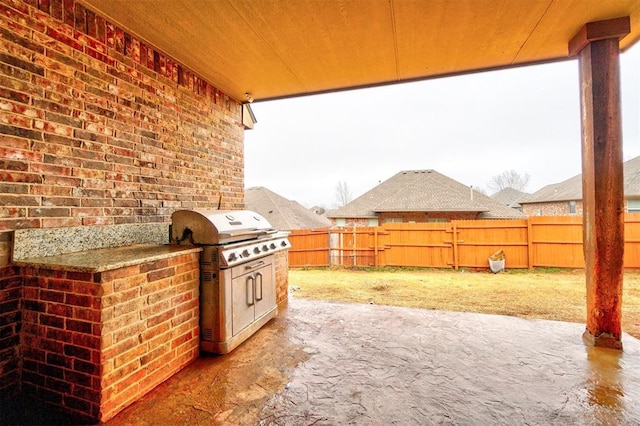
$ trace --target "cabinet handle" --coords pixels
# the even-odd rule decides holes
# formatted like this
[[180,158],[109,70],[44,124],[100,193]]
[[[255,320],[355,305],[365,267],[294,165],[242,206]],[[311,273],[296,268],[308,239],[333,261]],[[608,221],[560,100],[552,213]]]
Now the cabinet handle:
[[[253,276],[248,276],[246,280],[246,298],[247,298],[246,302],[248,306],[251,306],[255,304],[255,280]],[[251,294],[251,298],[249,297]]]
[[252,265],[249,265],[245,266],[245,270],[250,270],[263,266],[265,263],[263,260]]
[[[258,272],[255,274],[256,286],[256,293],[255,297],[256,301],[261,301],[263,298],[263,286],[262,288],[263,282],[263,277],[262,273]],[[260,292],[260,296],[258,297],[257,289],[259,288]]]

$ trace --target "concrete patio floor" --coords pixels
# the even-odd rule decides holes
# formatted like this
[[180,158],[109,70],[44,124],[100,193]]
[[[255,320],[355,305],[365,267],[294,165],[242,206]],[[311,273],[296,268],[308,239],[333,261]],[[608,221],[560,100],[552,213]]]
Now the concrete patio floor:
[[469,313],[444,312],[373,305],[340,304],[292,298],[278,316],[244,344],[225,356],[205,355],[110,421],[106,425],[227,424],[290,425],[428,425],[432,424],[471,425],[625,425],[640,424],[640,341],[624,334],[624,352],[586,347],[580,338],[585,326],[578,324]]

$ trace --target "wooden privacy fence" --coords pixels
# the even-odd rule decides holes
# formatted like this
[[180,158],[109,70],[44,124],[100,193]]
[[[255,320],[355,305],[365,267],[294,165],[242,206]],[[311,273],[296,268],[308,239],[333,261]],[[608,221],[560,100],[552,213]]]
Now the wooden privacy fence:
[[[324,266],[399,266],[445,268],[488,268],[488,257],[499,250],[504,250],[507,268],[531,269],[537,267],[584,268],[582,225],[582,216],[554,216],[550,217],[531,217],[524,219],[496,220],[463,220],[444,223],[390,223],[375,227],[354,227],[292,231],[289,237],[292,247],[289,252],[289,267]],[[625,249],[624,268],[640,268],[640,214],[625,214]]]

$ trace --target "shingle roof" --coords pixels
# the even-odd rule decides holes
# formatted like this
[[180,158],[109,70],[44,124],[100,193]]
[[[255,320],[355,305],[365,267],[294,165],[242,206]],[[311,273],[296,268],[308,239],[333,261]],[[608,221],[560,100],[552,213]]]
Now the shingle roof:
[[281,230],[324,228],[331,226],[331,221],[325,217],[317,214],[301,205],[295,201],[289,200],[263,187],[252,187],[245,190],[245,207],[260,214],[266,218],[274,228]]
[[527,200],[531,194],[520,191],[509,187],[510,188],[505,188],[494,194],[490,196],[495,200],[503,204],[513,208],[518,207],[520,202]]
[[[562,201],[582,200],[582,175],[580,174],[561,182],[548,185],[533,194],[527,199],[520,203],[523,204]],[[624,187],[624,195],[626,198],[635,197],[640,197],[640,156],[627,161],[623,165]]]
[[332,212],[328,217],[339,218],[359,218],[376,217],[376,213],[390,211],[398,212],[403,211],[417,211],[421,212],[436,211],[440,212],[449,211],[479,212],[481,218],[499,218],[524,217],[521,213],[502,204],[434,170],[409,170],[400,172],[370,190],[346,205]]

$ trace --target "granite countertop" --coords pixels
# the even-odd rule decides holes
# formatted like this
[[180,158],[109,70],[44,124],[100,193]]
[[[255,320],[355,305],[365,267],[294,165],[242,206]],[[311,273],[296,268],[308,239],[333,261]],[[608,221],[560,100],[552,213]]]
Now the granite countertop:
[[203,251],[200,247],[191,246],[142,244],[138,245],[90,250],[53,256],[27,258],[12,262],[18,266],[30,266],[60,270],[87,272],[102,272],[176,256]]

